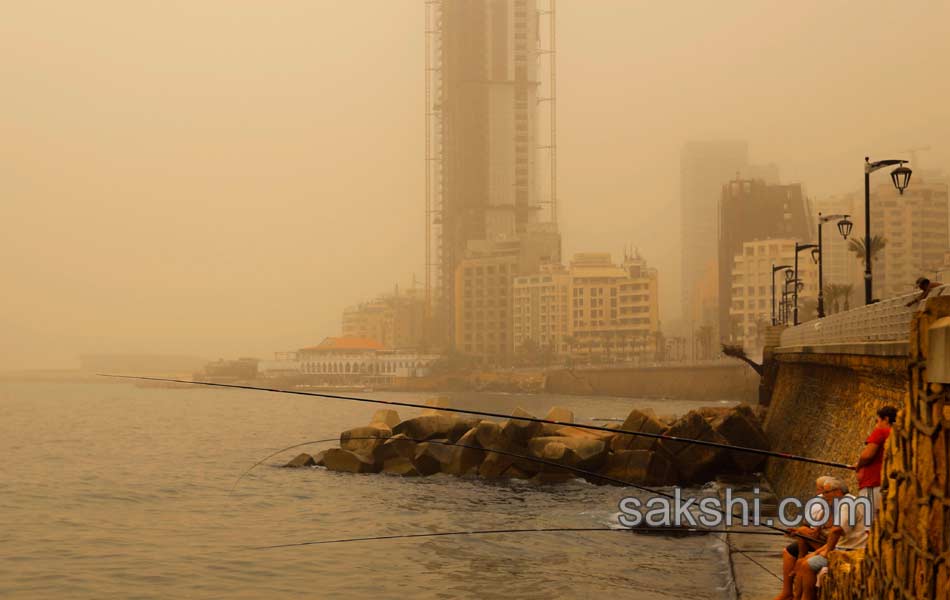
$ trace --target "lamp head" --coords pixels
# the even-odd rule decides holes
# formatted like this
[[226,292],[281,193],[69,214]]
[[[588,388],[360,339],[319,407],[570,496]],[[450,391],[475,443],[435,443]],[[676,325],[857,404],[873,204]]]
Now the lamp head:
[[848,219],[848,215],[845,215],[842,219],[838,221],[837,226],[839,232],[846,241],[851,232],[853,227],[853,223]]
[[901,195],[903,194],[904,190],[908,187],[912,172],[911,168],[904,167],[903,162],[891,172],[891,177],[894,185]]

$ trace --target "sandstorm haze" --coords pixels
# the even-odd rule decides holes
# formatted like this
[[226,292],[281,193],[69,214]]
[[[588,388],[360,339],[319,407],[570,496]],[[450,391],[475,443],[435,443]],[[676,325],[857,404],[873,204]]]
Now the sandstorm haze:
[[[411,0],[269,3],[207,0],[198,2],[7,2],[0,19],[0,165],[1,368],[71,368],[83,352],[160,352],[207,356],[260,355],[310,344],[337,332],[343,307],[424,276],[423,2]],[[840,4],[809,2],[779,8],[755,2],[657,4],[625,1],[558,2],[559,221],[566,257],[576,251],[603,250],[618,254],[631,243],[659,270],[661,319],[679,317],[679,150],[690,139],[747,139],[752,162],[778,164],[783,182],[801,182],[812,199],[860,188],[862,156],[909,157],[904,149],[927,145],[915,167],[950,169],[950,40],[945,33],[950,7],[942,2]]]

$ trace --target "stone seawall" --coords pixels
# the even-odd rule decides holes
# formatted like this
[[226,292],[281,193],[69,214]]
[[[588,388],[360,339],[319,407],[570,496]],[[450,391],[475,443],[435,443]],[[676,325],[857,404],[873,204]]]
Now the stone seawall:
[[749,403],[758,403],[760,377],[747,365],[738,361],[725,361],[721,364],[705,365],[665,366],[618,369],[574,369],[549,372],[545,386],[547,392],[552,393],[582,395],[603,395],[646,398],[670,398],[707,401],[726,400],[737,400]]
[[[950,600],[950,384],[927,382],[929,330],[936,320],[950,316],[950,297],[931,299],[914,318],[909,337],[909,352],[904,356],[885,356],[870,349],[862,354],[818,352],[819,348],[777,353],[766,371],[768,379],[763,386],[773,390],[765,427],[773,449],[853,464],[875,419],[875,410],[884,403],[898,406],[900,413],[885,448],[882,492],[883,504],[872,525],[866,551],[834,551],[829,554],[830,567],[819,594],[822,600],[879,599]],[[766,473],[779,495],[805,497],[812,493],[814,477],[827,472],[842,475],[840,470],[770,459]],[[846,478],[854,485],[853,472]]]
[[[782,353],[774,355],[774,381],[770,383],[772,391],[765,427],[772,449],[849,464],[854,463],[876,419],[876,410],[884,405],[902,406],[907,386],[907,359],[903,357],[807,353]],[[766,471],[767,476],[779,496],[805,496],[811,495],[816,477],[827,474],[842,476],[854,487],[854,473],[807,463],[770,459]]]
[[849,600],[855,598],[941,600],[950,600],[950,387],[945,383],[929,383],[927,373],[929,328],[939,319],[950,316],[950,296],[928,300],[924,310],[915,317],[910,337],[909,376],[899,415],[885,448],[882,484],[883,507],[872,526],[866,552],[830,552],[829,577],[822,589],[821,600]]

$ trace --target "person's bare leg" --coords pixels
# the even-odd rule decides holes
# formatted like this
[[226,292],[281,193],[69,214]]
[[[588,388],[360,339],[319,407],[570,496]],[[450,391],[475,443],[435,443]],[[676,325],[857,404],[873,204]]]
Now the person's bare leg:
[[815,600],[816,596],[816,591],[817,573],[812,570],[807,561],[802,560],[796,568],[796,579],[801,587],[801,600]]
[[783,579],[783,584],[781,592],[776,596],[774,600],[792,600],[793,582],[796,560],[786,549],[783,549],[782,554],[783,563],[782,567]]

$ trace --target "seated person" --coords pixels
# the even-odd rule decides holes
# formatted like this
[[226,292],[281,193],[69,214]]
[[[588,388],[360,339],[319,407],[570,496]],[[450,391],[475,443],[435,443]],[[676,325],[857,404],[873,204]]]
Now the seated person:
[[919,303],[928,297],[929,294],[935,289],[944,285],[939,282],[933,282],[925,277],[919,277],[915,283],[915,287],[921,290],[921,294],[906,305],[908,308]]
[[[839,503],[837,507],[836,520],[829,520],[823,528],[827,536],[826,544],[797,561],[795,569],[795,600],[814,600],[816,596],[816,585],[819,572],[828,565],[828,553],[834,550],[847,550],[864,549],[868,536],[865,506],[868,500],[862,498],[855,508],[854,520],[851,516],[851,505],[845,502]],[[853,501],[858,499],[849,493],[846,485],[838,478],[828,478],[824,483],[823,497],[835,510],[835,500],[846,498]]]
[[[789,529],[787,535],[793,538],[782,551],[783,569],[783,583],[782,590],[774,600],[791,600],[793,589],[793,580],[796,560],[821,546],[825,541],[824,531],[820,525],[824,520],[824,508],[819,504],[813,504],[810,508],[811,522],[820,524],[813,527],[807,523],[799,527]],[[824,490],[824,483],[831,477],[823,476],[816,479],[816,497],[822,497]]]

